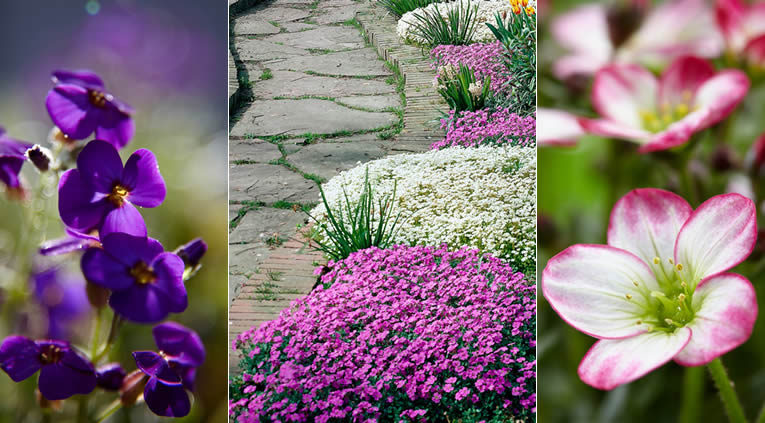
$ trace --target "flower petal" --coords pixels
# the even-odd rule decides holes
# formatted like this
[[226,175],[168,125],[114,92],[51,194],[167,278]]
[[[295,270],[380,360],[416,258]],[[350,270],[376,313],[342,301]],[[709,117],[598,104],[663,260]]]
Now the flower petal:
[[[692,213],[694,209],[681,197],[668,191],[657,189],[645,188],[631,191],[619,200],[614,207],[611,213],[608,231],[608,245],[626,250],[634,254],[650,265],[654,273],[660,270],[667,274],[671,274],[675,271],[667,259],[674,258],[674,247],[677,236],[682,226]],[[659,265],[654,262],[656,257],[660,260]]]
[[128,198],[130,202],[138,206],[151,208],[159,206],[163,202],[166,195],[166,188],[165,183],[160,173],[158,164],[155,155],[150,151],[146,149],[139,149],[131,155],[126,163],[121,179],[130,192]]
[[764,34],[749,41],[745,48],[743,53],[747,60],[749,64],[761,68],[765,68],[765,34]]
[[157,276],[157,281],[153,284],[153,288],[161,292],[166,298],[165,302],[168,307],[170,312],[179,313],[184,311],[188,304],[187,294],[183,280],[183,274],[185,267],[182,259],[174,253],[166,252],[158,256],[151,264]]
[[147,237],[147,229],[144,221],[140,213],[131,203],[124,202],[121,207],[114,208],[107,213],[99,232],[103,237],[113,233],[122,233],[132,235],[139,237]]
[[68,71],[66,70],[57,70],[53,72],[53,82],[57,84],[72,84],[81,86],[87,88],[99,90],[103,90],[104,84],[102,80],[98,75],[91,71],[87,70]]
[[758,308],[755,290],[751,283],[745,278],[736,274],[727,273],[714,276],[705,280],[700,283],[693,295],[694,308],[698,310],[693,321],[688,326],[692,331],[692,336],[690,342],[675,358],[676,363],[687,366],[696,366],[705,364],[742,344],[750,337],[758,312]]
[[170,368],[167,361],[160,355],[152,351],[137,351],[132,353],[138,368],[146,374],[154,378],[159,378],[162,382],[170,384],[180,384],[181,382],[180,376]]
[[39,249],[39,254],[45,256],[52,256],[65,254],[85,249],[91,245],[91,241],[83,239],[68,236],[66,237],[44,242]]
[[102,113],[102,118],[98,123],[96,130],[96,137],[112,144],[117,148],[122,148],[128,144],[134,135],[135,131],[135,126],[134,122],[130,116],[120,111],[114,105]]
[[102,241],[105,251],[115,259],[127,266],[131,267],[140,261],[149,264],[159,255],[164,251],[162,245],[155,239],[122,233],[115,233],[103,237]]
[[595,343],[585,356],[579,366],[578,373],[582,381],[598,389],[609,390],[639,378],[659,367],[670,360],[687,345],[691,337],[691,330],[687,328],[680,328],[671,334],[660,331],[646,333],[626,339],[612,340],[601,340]]
[[173,360],[183,365],[197,367],[201,365],[205,359],[205,350],[201,340],[197,333],[175,322],[167,322],[155,326],[152,331],[157,347],[168,355],[172,356]]
[[122,291],[112,293],[109,299],[109,305],[119,314],[128,320],[138,323],[156,323],[166,318],[170,312],[166,295],[151,284],[143,285],[134,284],[132,287]]
[[[77,361],[71,357],[73,355],[78,356],[74,351],[69,350],[63,354],[66,356],[70,356],[54,364],[45,365],[41,370],[38,385],[41,394],[47,399],[52,401],[55,400],[65,399],[77,394],[88,394],[94,390],[96,386],[96,376],[95,371],[91,365],[80,356]],[[75,363],[71,363],[67,361],[75,361]]]
[[616,138],[639,143],[645,143],[651,137],[651,133],[639,128],[628,126],[624,124],[604,119],[593,119],[579,118],[578,120],[581,127],[588,133],[600,136],[612,138]]
[[182,417],[188,415],[190,411],[191,405],[188,395],[182,385],[167,385],[161,382],[156,378],[151,378],[144,389],[144,399],[147,405],[152,412],[160,416],[173,417]]
[[674,251],[675,262],[684,265],[688,281],[699,281],[708,277],[725,271],[742,262],[751,252],[755,245],[757,234],[756,211],[754,203],[749,199],[738,194],[732,193],[715,196],[704,202],[690,217],[679,232]]
[[116,291],[126,290],[134,284],[134,279],[129,273],[130,267],[105,251],[100,248],[89,248],[83,255],[81,261],[81,268],[86,279],[92,283]]
[[46,99],[46,107],[51,118],[55,125],[65,134],[69,137],[76,140],[84,139],[94,132],[97,122],[97,114],[92,113],[93,107],[90,103],[87,89],[78,85],[68,84],[61,84],[50,90]]
[[114,185],[121,182],[120,177],[123,171],[123,164],[118,152],[112,145],[107,142],[99,140],[93,140],[84,147],[77,159],[77,168],[84,182],[91,186],[97,192],[107,194],[111,193]]
[[554,73],[558,78],[563,79],[579,74],[593,74],[608,62],[613,52],[613,48],[609,33],[606,8],[601,5],[586,5],[575,9],[559,17],[553,22],[551,30],[557,42],[566,48],[572,50],[574,54],[559,59],[554,65]]
[[0,348],[0,366],[10,377],[14,382],[18,382],[28,378],[40,370],[42,366],[39,360],[40,351],[36,344],[31,340],[23,336],[13,335],[5,338]]
[[559,110],[543,108],[537,108],[537,115],[538,127],[536,136],[538,145],[553,145],[564,146],[575,145],[579,137],[583,136],[585,132],[575,115]]
[[99,225],[109,206],[105,199],[99,199],[90,186],[83,181],[78,169],[70,169],[63,174],[60,180],[58,190],[59,196],[58,207],[60,216],[63,222],[68,226],[80,232],[87,232]]
[[673,107],[679,104],[685,104],[689,106],[698,88],[706,81],[715,75],[715,69],[710,63],[700,58],[690,56],[686,56],[677,59],[665,70],[661,76],[659,84],[659,103],[660,107],[665,108]]
[[600,70],[596,75],[592,90],[592,104],[599,115],[628,127],[636,129],[643,129],[641,112],[655,110],[658,88],[658,82],[652,73],[637,65],[626,64],[624,65],[610,65]]
[[717,0],[715,3],[715,17],[718,25],[726,39],[727,43],[736,50],[742,47],[746,36],[743,32],[742,27],[746,13],[746,5],[740,0]]
[[[630,252],[605,245],[589,245],[579,244],[570,247],[550,259],[543,272],[542,279],[543,294],[553,308],[568,324],[589,335],[599,338],[622,338],[634,336],[644,332],[647,328],[637,323],[644,311],[641,306],[645,300],[641,290],[657,290],[658,285],[648,265]],[[640,287],[636,287],[633,283],[638,283]]]

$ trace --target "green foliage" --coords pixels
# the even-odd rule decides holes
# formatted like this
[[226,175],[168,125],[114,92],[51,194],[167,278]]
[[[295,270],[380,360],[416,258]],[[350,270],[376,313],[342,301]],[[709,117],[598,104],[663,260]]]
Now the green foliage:
[[446,18],[442,16],[438,9],[437,5],[433,11],[423,11],[421,15],[415,12],[414,16],[417,21],[413,23],[413,32],[420,37],[425,40],[425,44],[430,47],[434,47],[440,45],[465,45],[470,44],[476,29],[476,24],[477,6],[471,6],[470,1],[467,0],[465,7],[461,1],[458,7],[451,8],[447,13]]
[[[457,112],[454,114],[464,111],[474,111],[479,110],[485,107],[490,96],[490,90],[491,78],[487,76],[482,83],[476,79],[474,72],[466,66],[461,64],[458,71],[451,67],[446,67],[442,68],[442,72],[439,76],[439,86],[438,91],[449,105],[451,109]],[[476,91],[480,89],[478,92],[471,92],[471,87]]]
[[[326,254],[330,259],[337,261],[348,257],[351,253],[374,246],[381,248],[389,247],[396,232],[401,213],[394,217],[392,212],[396,191],[395,184],[393,194],[380,199],[375,203],[373,190],[366,172],[364,188],[357,204],[353,204],[344,190],[344,202],[334,211],[328,203],[323,190],[320,185],[320,192],[327,216],[327,223],[322,223],[313,216],[308,216],[318,224],[312,234],[312,238],[317,245],[319,250]],[[379,213],[379,218],[375,225],[373,221],[374,214]]]
[[496,26],[487,23],[487,25],[499,41],[504,45],[506,52],[504,59],[508,72],[512,77],[503,91],[509,94],[503,96],[498,96],[491,105],[508,108],[513,112],[522,116],[527,116],[536,112],[536,20],[535,16],[527,16],[524,12],[518,15],[510,14],[505,22],[500,15],[496,15]]
[[439,0],[377,0],[377,3],[399,18],[406,13],[438,1]]

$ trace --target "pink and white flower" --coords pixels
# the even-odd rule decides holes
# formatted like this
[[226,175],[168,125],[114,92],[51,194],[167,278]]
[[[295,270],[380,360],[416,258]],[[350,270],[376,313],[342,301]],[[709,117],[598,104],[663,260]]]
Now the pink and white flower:
[[568,323],[580,331],[599,339],[584,357],[578,371],[581,380],[596,388],[608,390],[641,377],[672,359],[683,366],[703,365],[740,345],[750,337],[757,314],[757,302],[753,285],[744,276],[725,272],[746,259],[755,245],[757,233],[755,206],[752,201],[738,194],[725,194],[712,197],[694,211],[684,199],[672,193],[657,189],[636,189],[623,197],[612,210],[608,232],[608,245],[573,245],[550,259],[542,275],[543,294],[555,311]]
[[718,25],[724,37],[729,53],[735,56],[743,56],[750,64],[765,66],[765,2],[756,3],[750,6],[741,0],[718,0],[716,4],[715,15]]
[[620,64],[610,65],[600,70],[596,75],[592,91],[592,105],[602,119],[579,119],[586,132],[604,136],[624,139],[636,142],[641,145],[639,152],[663,150],[683,144],[695,133],[711,126],[727,117],[748,93],[750,82],[745,73],[732,69],[716,72],[713,66],[699,58],[686,56],[676,59],[658,79],[650,72],[639,65]]
[[670,0],[649,11],[639,28],[623,42],[615,44],[611,36],[611,30],[608,17],[609,9],[602,4],[590,4],[579,7],[555,19],[552,25],[552,34],[560,45],[568,49],[572,53],[561,58],[554,64],[553,73],[562,80],[575,75],[591,75],[610,63],[637,63],[651,67],[662,67],[673,59],[685,55],[692,55],[710,58],[719,56],[723,48],[723,40],[716,28],[712,11],[708,8],[703,0]]
[[575,145],[578,139],[585,134],[584,130],[579,122],[578,117],[572,114],[561,110],[544,108],[539,107],[536,112],[537,118],[537,131],[536,133],[537,145],[542,146],[571,146]]

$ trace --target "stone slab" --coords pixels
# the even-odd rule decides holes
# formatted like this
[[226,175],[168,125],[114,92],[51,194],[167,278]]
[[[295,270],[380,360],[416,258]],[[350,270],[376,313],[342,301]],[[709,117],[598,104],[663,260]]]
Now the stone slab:
[[280,60],[269,61],[268,66],[274,70],[291,70],[304,72],[308,71],[327,75],[344,76],[366,76],[370,77],[387,76],[392,74],[377,57],[377,53],[372,49],[366,48],[359,50],[354,50],[313,56],[309,55],[294,56]]
[[[334,7],[322,8],[313,20],[317,23],[323,25],[340,23],[348,21],[354,18],[359,9],[359,5],[345,5],[341,7]],[[352,28],[358,32],[356,28],[350,27]]]
[[281,43],[288,46],[304,49],[322,49],[336,51],[348,49],[358,49],[363,48],[365,44],[359,32],[356,28],[343,26],[322,26],[315,29],[300,32],[282,33],[266,37],[264,40],[275,43]]
[[319,196],[318,188],[314,182],[306,179],[298,174],[278,165],[258,164],[249,164],[245,165],[235,165],[230,168],[229,183],[229,200],[234,202],[253,201],[261,201],[269,205],[280,200],[301,203],[308,203],[315,202]]
[[229,144],[229,162],[232,163],[239,161],[245,161],[259,163],[266,163],[281,158],[281,153],[277,146],[268,142],[260,140],[231,140]]
[[380,80],[354,79],[314,76],[299,72],[285,71],[272,71],[273,78],[265,81],[257,81],[252,88],[255,97],[266,99],[278,96],[289,97],[312,96],[341,97],[362,94],[388,94],[394,93],[396,88]]
[[293,236],[296,230],[296,225],[305,221],[307,215],[301,211],[296,212],[290,209],[277,209],[265,207],[255,210],[249,211],[241,220],[229,237],[229,243],[264,243],[266,239],[276,233],[285,238]]
[[350,169],[361,163],[386,156],[386,150],[381,142],[363,142],[357,143],[351,142],[349,143],[320,143],[307,146],[293,155],[289,156],[288,161],[304,172],[318,175],[328,180],[342,171]]
[[296,32],[309,30],[319,28],[319,26],[313,24],[309,24],[301,22],[289,22],[287,23],[280,24],[281,29],[286,32]]
[[231,129],[231,136],[243,136],[247,135],[260,136],[316,134],[330,134],[342,131],[356,131],[377,129],[397,122],[398,118],[394,114],[385,112],[369,112],[349,109],[327,100],[309,99],[302,100],[275,100],[255,101]]
[[336,101],[345,105],[376,111],[381,111],[392,108],[398,108],[402,106],[399,95],[378,96],[356,96],[336,98]]
[[273,21],[278,23],[296,21],[307,18],[310,14],[310,11],[304,9],[292,7],[284,7],[284,5],[278,5],[274,2],[256,7],[238,17],[236,22],[251,20]]
[[237,52],[241,61],[264,61],[278,59],[283,59],[305,55],[309,54],[306,50],[284,45],[280,45],[275,43],[258,39],[241,39],[236,42]]
[[261,19],[256,19],[249,16],[246,18],[242,18],[236,19],[234,26],[234,33],[239,36],[243,36],[254,35],[252,36],[263,35],[277,34],[280,32],[280,28],[265,20]]

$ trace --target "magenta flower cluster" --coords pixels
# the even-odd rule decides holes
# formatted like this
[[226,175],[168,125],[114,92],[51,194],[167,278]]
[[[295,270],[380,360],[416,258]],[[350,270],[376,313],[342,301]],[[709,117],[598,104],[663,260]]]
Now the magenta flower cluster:
[[421,421],[442,419],[444,415],[467,422],[504,421],[532,416],[536,408],[535,332],[536,310],[535,286],[498,259],[469,248],[449,252],[446,246],[396,246],[383,250],[373,247],[352,254],[342,261],[329,263],[330,271],[321,277],[323,284],[306,297],[297,300],[276,319],[239,335],[234,346],[243,352],[242,375],[231,383],[230,416],[238,422]]
[[441,128],[447,131],[446,138],[431,145],[431,149],[439,149],[454,146],[474,147],[482,145],[516,145],[533,147],[535,145],[536,121],[534,116],[522,117],[504,108],[499,108],[494,110],[484,109],[473,112],[467,111],[457,114],[452,109],[448,117],[441,119]]
[[479,43],[467,45],[440,45],[431,50],[431,59],[434,61],[433,68],[437,70],[439,66],[450,65],[457,67],[461,64],[466,66],[473,70],[477,80],[485,80],[486,76],[491,77],[491,88],[492,92],[497,93],[501,91],[503,86],[507,83],[510,78],[507,68],[503,61],[504,48],[500,41],[487,44],[483,44]]

